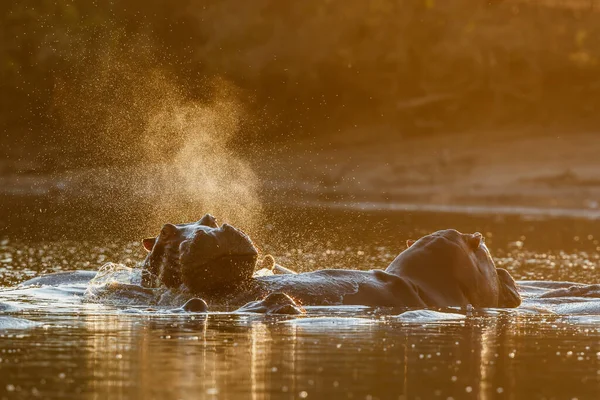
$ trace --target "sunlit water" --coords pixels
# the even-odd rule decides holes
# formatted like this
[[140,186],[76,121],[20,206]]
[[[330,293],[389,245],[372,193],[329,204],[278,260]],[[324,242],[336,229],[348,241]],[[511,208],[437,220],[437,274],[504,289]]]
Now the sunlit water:
[[[43,289],[0,295],[0,398],[151,398],[164,399],[227,398],[349,398],[360,399],[417,398],[600,399],[600,315],[561,315],[530,309],[518,311],[450,310],[453,314],[424,311],[407,312],[364,308],[309,308],[306,318],[223,313],[200,314],[176,313],[169,310],[82,302],[75,287],[71,292]],[[584,220],[533,220],[513,217],[386,213],[338,213],[306,210],[282,213],[278,210],[267,217],[264,229],[251,233],[264,253],[272,253],[279,263],[301,271],[329,267],[367,269],[385,267],[404,246],[404,240],[450,226],[466,232],[482,231],[498,265],[507,268],[518,280],[554,280],[600,284],[600,223]],[[135,232],[125,230],[93,234],[82,228],[60,236],[60,224],[49,233],[13,228],[0,237],[0,285],[6,288],[41,273],[80,269],[94,270],[112,260],[133,267],[144,255]]]

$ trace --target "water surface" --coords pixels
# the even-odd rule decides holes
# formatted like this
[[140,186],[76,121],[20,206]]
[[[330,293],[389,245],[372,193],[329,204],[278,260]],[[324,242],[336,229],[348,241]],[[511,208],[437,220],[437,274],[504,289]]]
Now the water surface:
[[[146,398],[169,399],[221,398],[352,398],[356,399],[421,398],[508,398],[600,399],[600,317],[595,315],[562,316],[543,312],[478,311],[454,310],[458,318],[445,319],[433,312],[397,317],[403,311],[362,308],[310,308],[308,317],[300,318],[224,313],[204,314],[182,314],[82,302],[67,293],[37,292],[37,296],[4,297],[0,294],[0,398]],[[340,212],[273,210],[263,228],[250,232],[263,252],[273,254],[280,263],[302,271],[328,267],[368,269],[385,267],[403,247],[406,238],[416,238],[435,229],[454,227],[465,232],[482,231],[497,262],[520,280],[558,280],[600,284],[600,227],[595,221],[580,219],[538,219],[484,215],[476,216],[417,213]],[[79,269],[95,269],[109,260],[132,266],[145,255],[138,240],[144,232],[124,229],[110,234],[93,230],[50,227],[36,230],[5,226],[0,242],[0,285],[6,288],[40,273]]]

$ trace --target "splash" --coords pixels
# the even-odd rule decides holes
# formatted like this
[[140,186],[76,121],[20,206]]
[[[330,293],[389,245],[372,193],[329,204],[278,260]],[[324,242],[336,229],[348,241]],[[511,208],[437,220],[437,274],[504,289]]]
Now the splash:
[[153,176],[146,176],[146,191],[156,194],[162,207],[175,210],[187,204],[189,208],[179,213],[181,218],[185,219],[188,209],[197,207],[194,215],[199,217],[204,211],[212,213],[220,218],[249,226],[255,222],[255,218],[260,212],[260,202],[258,198],[258,179],[248,163],[227,146],[231,138],[238,132],[241,113],[239,103],[233,98],[229,87],[219,87],[217,98],[211,105],[202,105],[191,103],[181,103],[174,106],[168,105],[154,114],[150,119],[146,133],[151,141],[148,147],[148,155],[151,160],[155,153],[161,154],[166,145],[171,140],[171,136],[165,137],[163,132],[174,132],[176,137],[183,138],[182,145],[178,150],[170,163],[162,164]]
[[[245,114],[235,86],[222,79],[212,79],[206,85],[206,93],[190,95],[190,90],[173,78],[166,69],[156,65],[157,56],[150,41],[143,37],[123,39],[123,35],[114,32],[103,52],[95,52],[93,60],[82,56],[81,64],[73,67],[72,80],[57,82],[55,93],[55,105],[59,111],[67,140],[77,142],[64,148],[76,148],[84,160],[78,164],[76,173],[72,169],[68,178],[73,186],[80,186],[92,195],[95,204],[107,209],[127,208],[132,216],[136,208],[146,208],[142,218],[123,218],[123,222],[149,232],[157,230],[164,222],[187,222],[209,212],[228,222],[249,229],[256,225],[261,213],[258,178],[247,160],[248,155],[230,145],[238,133]],[[82,171],[80,164],[94,165]],[[77,158],[70,154],[65,159]],[[92,160],[84,159],[93,154]]]
[[145,306],[155,304],[157,298],[160,294],[154,290],[141,287],[141,270],[127,267],[121,264],[107,263],[100,268],[97,274],[89,283],[84,293],[84,298],[86,302],[95,302],[104,304],[119,305],[140,305]]
[[141,285],[141,270],[137,268],[131,268],[121,264],[109,262],[101,266],[95,277],[90,280],[86,293],[89,293],[93,294],[94,289],[105,285],[116,284]]

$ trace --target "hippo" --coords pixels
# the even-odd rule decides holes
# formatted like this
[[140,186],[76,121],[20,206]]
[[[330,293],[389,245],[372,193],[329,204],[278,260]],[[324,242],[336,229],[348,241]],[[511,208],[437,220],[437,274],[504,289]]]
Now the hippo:
[[196,222],[176,225],[172,224],[165,224],[157,237],[143,239],[142,243],[148,254],[142,265],[142,286],[153,287],[162,284],[169,288],[179,288],[182,284],[197,292],[211,295],[231,292],[252,277],[259,253],[251,240],[244,232],[228,224],[218,225],[215,218],[209,213]]
[[377,307],[407,307],[414,308],[462,306],[514,308],[520,305],[521,299],[515,282],[507,270],[496,267],[481,233],[462,233],[453,229],[440,230],[414,241],[409,239],[406,249],[397,256],[386,269],[375,269],[368,271],[337,269],[327,269],[297,274],[281,266],[279,273],[255,276],[254,272],[258,258],[258,251],[249,236],[239,229],[227,224],[219,225],[214,217],[208,214],[196,222],[184,224],[165,224],[158,236],[142,240],[148,253],[143,263],[142,285],[148,287],[164,286],[174,289],[183,287],[194,295],[208,299],[215,299],[250,310],[284,310],[291,313],[302,312],[302,306],[327,305],[359,305]]
[[276,292],[268,295],[265,298],[249,302],[235,311],[239,313],[244,313],[248,312],[252,313],[273,314],[286,314],[290,315],[305,314],[306,312],[303,307],[299,306],[295,300],[285,293]]

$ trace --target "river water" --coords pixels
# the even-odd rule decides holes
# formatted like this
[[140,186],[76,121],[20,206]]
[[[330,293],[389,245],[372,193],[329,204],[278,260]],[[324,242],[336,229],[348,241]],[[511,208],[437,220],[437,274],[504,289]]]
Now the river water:
[[[0,398],[104,398],[185,399],[207,398],[454,399],[600,399],[600,315],[563,316],[542,312],[456,312],[466,317],[445,320],[435,313],[402,314],[398,311],[362,308],[310,308],[307,318],[226,313],[188,314],[82,302],[72,294],[44,291],[16,293],[8,287],[42,273],[79,269],[96,270],[108,260],[134,266],[144,255],[135,230],[110,228],[111,233],[68,228],[68,221],[43,229],[5,226],[0,237],[0,341]],[[600,224],[596,220],[488,215],[469,216],[452,213],[329,211],[315,209],[267,210],[263,227],[248,231],[264,253],[273,253],[278,263],[303,271],[329,267],[366,269],[383,268],[404,248],[404,241],[449,226],[465,232],[481,231],[497,262],[519,280],[555,280],[600,284]]]

